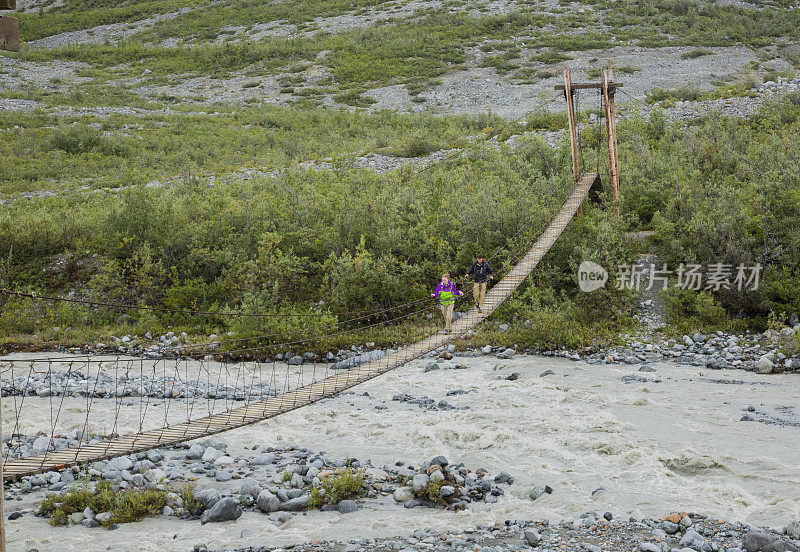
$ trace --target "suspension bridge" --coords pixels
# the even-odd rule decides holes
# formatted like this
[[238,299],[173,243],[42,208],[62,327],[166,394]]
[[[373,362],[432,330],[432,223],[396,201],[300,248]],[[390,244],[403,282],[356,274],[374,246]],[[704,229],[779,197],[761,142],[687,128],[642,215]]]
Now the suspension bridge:
[[[209,407],[206,416],[194,415],[194,405],[187,394],[184,420],[170,419],[167,399],[160,427],[145,428],[147,405],[141,415],[144,400],[140,398],[138,430],[117,437],[118,422],[123,408],[121,399],[115,396],[114,421],[112,431],[102,439],[89,440],[89,414],[92,404],[86,393],[86,420],[81,432],[79,445],[55,450],[54,443],[57,422],[67,395],[66,383],[60,398],[49,392],[51,433],[45,450],[36,454],[11,455],[12,446],[10,441],[2,465],[2,480],[14,480],[21,477],[172,445],[212,435],[262,421],[311,404],[344,391],[439,349],[464,336],[491,315],[518,287],[533,270],[561,235],[571,220],[578,214],[585,199],[601,183],[597,172],[579,174],[577,164],[573,163],[575,182],[567,198],[533,244],[521,258],[486,295],[484,309],[473,308],[453,324],[451,332],[438,331],[398,350],[347,369],[333,371],[328,365],[318,376],[316,366],[312,374],[300,367],[293,367],[286,363],[286,372],[277,375],[274,367],[266,385],[272,390],[277,382],[282,382],[282,390],[267,394],[249,393],[238,399],[245,404],[235,407],[226,399],[221,410]],[[65,375],[76,374],[85,381],[90,380],[89,375],[95,369],[95,387],[104,365],[102,360],[76,356],[54,360],[68,367]],[[568,100],[570,126],[574,160],[577,152],[575,121],[571,100],[573,88],[569,74],[565,72],[565,94]],[[23,410],[27,386],[14,400],[15,419],[12,439],[17,435],[24,420]],[[114,381],[126,385],[132,368],[138,364],[142,376],[136,385],[143,385],[144,361],[128,360],[124,378],[115,372]],[[36,370],[37,360],[11,360],[2,372],[14,374],[14,365],[29,365],[28,382]],[[255,362],[251,372],[250,390],[254,389],[255,377],[262,378],[265,371]],[[608,99],[610,75],[603,73],[603,84],[597,86]],[[45,374],[51,386],[54,378],[53,359],[46,359],[48,368]],[[610,159],[616,162],[616,136],[609,138]],[[617,185],[612,177],[612,189],[616,207]],[[158,362],[163,363],[166,376],[166,361],[152,361],[154,377]],[[175,362],[175,376],[180,376],[180,360]],[[120,366],[117,360],[113,370],[118,371]],[[182,381],[190,380],[188,373]],[[612,176],[617,174],[612,166]],[[613,111],[606,113],[613,118]]]

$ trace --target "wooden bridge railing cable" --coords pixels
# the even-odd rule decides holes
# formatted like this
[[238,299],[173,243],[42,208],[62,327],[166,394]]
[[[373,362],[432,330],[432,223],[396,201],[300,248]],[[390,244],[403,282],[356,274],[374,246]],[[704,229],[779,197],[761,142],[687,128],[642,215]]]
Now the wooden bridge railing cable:
[[[196,401],[186,405],[187,421],[170,425],[166,400],[163,427],[150,430],[142,429],[148,406],[140,404],[140,431],[98,442],[21,458],[9,458],[5,461],[3,479],[15,479],[20,477],[166,446],[215,434],[258,422],[308,405],[341,392],[390,371],[439,348],[464,335],[491,315],[526,278],[556,241],[581,206],[597,176],[593,173],[583,175],[576,183],[569,196],[530,250],[486,295],[483,312],[473,308],[453,324],[451,334],[440,331],[395,352],[346,370],[333,371],[325,366],[324,377],[317,379],[316,367],[309,383],[305,383],[306,374],[301,370],[296,374],[298,386],[290,389],[290,375],[287,364],[286,380],[280,394],[252,399],[251,393],[255,384],[257,365],[253,367],[246,404],[233,409],[225,396],[225,410],[190,420]],[[185,378],[180,374],[180,359],[175,364],[173,381],[189,381],[188,366]],[[273,364],[272,373],[269,377],[268,388],[277,387],[279,378]],[[141,361],[137,362],[140,373],[139,385],[144,387],[145,377]],[[164,387],[166,396],[168,371],[165,359],[163,363]],[[136,373],[137,361],[130,361],[125,373]],[[235,389],[243,377],[241,365],[236,374]],[[209,372],[207,399],[211,401],[211,376]],[[158,361],[153,364],[153,382],[156,376]],[[101,363],[98,364],[95,387],[99,379]],[[88,374],[93,363],[85,359]],[[262,365],[258,370],[261,379],[265,372]],[[218,385],[222,373],[221,369],[217,379]],[[53,373],[48,369],[51,383]],[[226,381],[230,371],[226,368]],[[31,362],[31,374],[35,368]],[[417,313],[429,310],[430,306]],[[115,418],[114,429],[118,426]]]

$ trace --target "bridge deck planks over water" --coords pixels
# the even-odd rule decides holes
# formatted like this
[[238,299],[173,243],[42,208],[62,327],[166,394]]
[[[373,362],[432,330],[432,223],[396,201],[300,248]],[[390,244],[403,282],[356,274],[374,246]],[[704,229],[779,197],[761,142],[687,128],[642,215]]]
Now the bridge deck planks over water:
[[486,319],[498,306],[504,302],[536,266],[562,233],[586,197],[597,176],[594,172],[583,175],[559,211],[534,245],[506,276],[487,293],[483,313],[474,308],[453,324],[451,334],[440,332],[389,355],[274,397],[261,400],[217,414],[137,434],[125,435],[99,443],[8,461],[3,467],[3,479],[10,480],[32,474],[61,469],[65,467],[133,453],[170,445],[211,435],[258,422],[308,405],[341,392],[403,365],[460,337]]

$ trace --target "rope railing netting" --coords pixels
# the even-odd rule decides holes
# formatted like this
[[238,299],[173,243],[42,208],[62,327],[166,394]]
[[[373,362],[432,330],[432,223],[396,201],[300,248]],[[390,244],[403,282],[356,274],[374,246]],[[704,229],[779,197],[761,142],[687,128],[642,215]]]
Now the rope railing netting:
[[[538,218],[536,212],[487,259],[508,253],[508,262],[503,263],[502,277],[487,293],[483,313],[473,308],[454,321],[452,333],[443,333],[438,317],[430,317],[438,307],[430,297],[381,310],[391,314],[375,322],[374,311],[340,321],[283,332],[225,340],[207,344],[166,347],[162,359],[119,354],[107,355],[61,354],[39,357],[32,354],[13,354],[0,361],[4,417],[12,430],[3,445],[4,478],[9,479],[174,444],[251,424],[331,396],[451,343],[481,323],[515,290],[559,236],[587,194],[596,175],[587,175],[572,189],[560,208],[544,221],[537,242],[528,250],[533,236],[527,235]],[[393,345],[380,349],[354,347],[379,331],[390,335]],[[222,362],[221,354],[238,357],[238,362]],[[350,345],[350,355],[330,349]],[[468,299],[473,291],[466,289],[463,299]],[[522,235],[521,245],[512,243]],[[222,345],[238,345],[223,349]]]

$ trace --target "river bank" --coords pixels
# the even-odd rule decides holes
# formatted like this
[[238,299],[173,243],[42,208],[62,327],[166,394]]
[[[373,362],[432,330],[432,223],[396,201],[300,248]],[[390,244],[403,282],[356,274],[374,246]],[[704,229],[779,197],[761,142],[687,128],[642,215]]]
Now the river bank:
[[[512,484],[495,484],[504,490],[495,503],[474,502],[458,513],[421,506],[408,508],[396,501],[389,484],[385,496],[356,498],[356,511],[346,514],[318,511],[267,514],[251,506],[235,521],[203,524],[171,515],[121,525],[115,531],[79,526],[58,528],[31,514],[52,483],[24,492],[14,485],[8,491],[7,513],[25,512],[8,524],[11,549],[46,549],[56,542],[61,550],[98,550],[135,543],[135,550],[188,550],[199,544],[209,549],[283,546],[320,539],[333,540],[392,538],[418,530],[457,532],[507,519],[559,521],[588,511],[611,512],[615,519],[660,517],[679,509],[748,525],[785,526],[800,518],[800,503],[794,491],[800,481],[797,464],[798,396],[793,374],[768,374],[660,362],[647,364],[648,372],[633,364],[597,365],[560,358],[519,355],[507,360],[484,357],[440,361],[440,370],[425,370],[431,360],[421,359],[347,392],[277,418],[223,434],[204,446],[222,445],[230,466],[186,458],[190,449],[162,450],[153,467],[162,471],[169,483],[195,482],[198,490],[211,489],[240,501],[243,482],[250,479],[268,489],[287,465],[250,465],[249,458],[290,449],[294,464],[320,453],[335,461],[356,458],[360,465],[391,473],[399,462],[419,468],[439,454],[475,472],[481,467],[492,477],[504,471],[515,479]],[[77,408],[65,413],[65,429],[81,424],[85,414]],[[45,399],[30,397],[28,401],[40,401],[41,423],[46,419]],[[5,425],[11,423],[9,400],[3,400]],[[533,490],[547,486],[553,490],[531,500]],[[100,478],[105,466],[93,466]],[[308,494],[309,485],[294,488]]]

